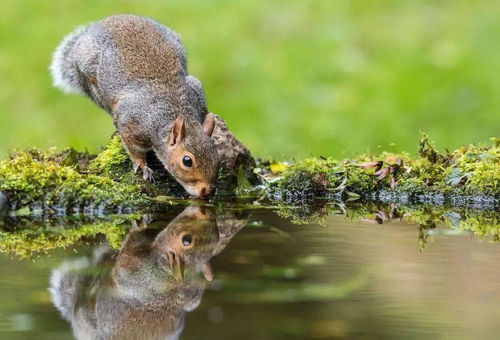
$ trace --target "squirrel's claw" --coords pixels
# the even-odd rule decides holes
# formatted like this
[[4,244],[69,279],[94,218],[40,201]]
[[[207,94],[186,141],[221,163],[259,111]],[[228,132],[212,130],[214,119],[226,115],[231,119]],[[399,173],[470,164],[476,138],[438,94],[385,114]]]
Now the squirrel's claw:
[[138,173],[140,169],[142,171],[143,177],[144,180],[154,182],[154,179],[153,172],[147,165],[139,163],[134,163],[133,167],[133,171],[136,173]]
[[135,220],[132,221],[132,226],[131,230],[134,231],[140,231],[145,230],[152,221],[153,220],[152,215],[148,214],[144,214],[141,219]]
[[140,165],[138,163],[134,163],[133,168],[134,173],[138,173],[140,168]]
[[153,172],[149,167],[145,166],[143,166],[142,169],[143,174],[143,178],[144,180],[154,182],[154,179]]

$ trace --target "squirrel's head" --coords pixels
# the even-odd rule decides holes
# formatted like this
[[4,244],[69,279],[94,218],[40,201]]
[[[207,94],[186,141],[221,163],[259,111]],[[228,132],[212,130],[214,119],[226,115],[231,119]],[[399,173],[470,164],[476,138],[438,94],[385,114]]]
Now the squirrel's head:
[[211,137],[215,124],[215,120],[214,115],[209,113],[206,117],[203,125],[196,121],[187,121],[182,115],[177,118],[173,126],[167,139],[167,147],[168,151],[165,164],[167,168],[172,175],[185,189],[189,194],[195,197],[206,197],[212,194],[215,188],[215,184],[218,168],[218,155],[213,141]]

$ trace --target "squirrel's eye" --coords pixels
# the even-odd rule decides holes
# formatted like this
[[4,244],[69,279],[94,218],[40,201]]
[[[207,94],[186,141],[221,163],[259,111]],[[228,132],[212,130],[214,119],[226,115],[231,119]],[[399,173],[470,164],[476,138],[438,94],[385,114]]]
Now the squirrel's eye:
[[191,245],[192,241],[192,236],[189,234],[187,234],[182,237],[182,244],[187,247],[187,246]]
[[192,167],[192,159],[188,156],[184,156],[182,160],[182,161],[184,165],[184,166],[188,167]]

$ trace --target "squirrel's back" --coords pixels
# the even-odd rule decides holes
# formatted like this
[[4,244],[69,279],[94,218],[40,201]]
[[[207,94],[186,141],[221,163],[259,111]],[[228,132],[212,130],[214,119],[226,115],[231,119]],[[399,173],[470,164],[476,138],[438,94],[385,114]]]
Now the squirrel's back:
[[90,85],[96,82],[111,82],[111,84],[99,84],[101,91],[130,85],[131,81],[139,81],[150,82],[175,87],[184,80],[187,74],[186,66],[185,51],[178,35],[170,29],[151,19],[129,14],[121,14],[108,17],[100,21],[78,28],[66,37],[56,50],[50,67],[55,86],[67,92],[78,92],[92,96]]
[[186,65],[184,49],[177,34],[164,26],[150,19],[133,15],[116,15],[107,18],[99,22],[119,53],[121,64],[130,75],[136,79],[143,79],[158,80],[165,84],[174,80],[179,77],[185,77],[186,73]]

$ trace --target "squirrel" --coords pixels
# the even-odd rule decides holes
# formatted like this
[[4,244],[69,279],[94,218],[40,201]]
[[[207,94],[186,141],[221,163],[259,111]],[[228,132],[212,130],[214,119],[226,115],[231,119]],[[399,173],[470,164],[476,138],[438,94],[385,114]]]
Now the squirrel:
[[[76,339],[177,339],[183,329],[185,313],[194,310],[200,304],[206,281],[212,281],[214,276],[209,260],[223,250],[234,236],[247,224],[249,216],[236,216],[235,211],[229,211],[222,215],[217,215],[210,207],[188,206],[163,229],[159,232],[153,228],[147,228],[150,221],[147,215],[140,221],[134,222],[119,251],[103,245],[96,247],[92,255],[66,260],[52,272],[50,286],[52,301],[63,317],[70,323]],[[201,273],[205,280],[199,278]]]
[[78,28],[64,39],[54,52],[50,68],[54,85],[63,91],[84,94],[113,117],[114,124],[134,165],[134,171],[142,171],[144,180],[153,180],[153,173],[146,163],[146,152],[153,150],[166,169],[184,188],[193,197],[207,197],[214,191],[219,162],[219,156],[211,136],[215,125],[214,115],[208,112],[203,86],[198,79],[188,74],[185,50],[178,34],[172,30],[149,18],[128,14],[119,14]]

